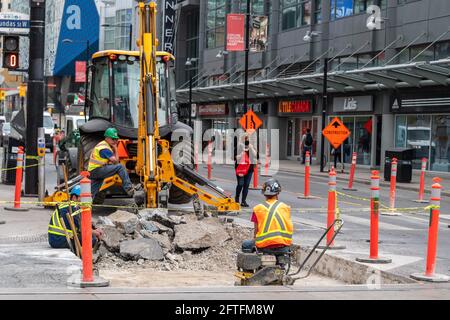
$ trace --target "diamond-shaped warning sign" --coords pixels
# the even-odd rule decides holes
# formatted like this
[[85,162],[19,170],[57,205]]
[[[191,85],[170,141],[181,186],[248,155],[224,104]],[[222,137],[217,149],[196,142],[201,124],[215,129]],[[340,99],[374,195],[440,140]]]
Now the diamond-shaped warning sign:
[[240,120],[239,122],[244,130],[250,134],[251,134],[260,127],[263,123],[258,117],[252,110],[249,110]]
[[349,137],[351,133],[348,128],[344,125],[340,119],[336,117],[331,122],[322,132],[325,137],[335,149],[339,148],[344,141]]

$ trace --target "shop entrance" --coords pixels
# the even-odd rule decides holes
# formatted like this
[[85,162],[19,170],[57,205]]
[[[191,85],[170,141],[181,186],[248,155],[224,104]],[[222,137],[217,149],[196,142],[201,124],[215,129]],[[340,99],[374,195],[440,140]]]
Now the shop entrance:
[[317,154],[317,138],[319,137],[318,132],[318,118],[314,117],[310,118],[303,118],[289,119],[288,122],[287,157],[292,160],[302,160],[302,156],[303,151],[301,145],[302,141],[302,137],[306,134],[308,128],[311,129],[311,133],[313,138],[312,153],[312,158],[315,159]]
[[[334,155],[336,154],[338,158],[337,163],[351,164],[353,151],[357,153],[357,164],[369,166],[371,165],[372,146],[372,136],[374,129],[373,116],[340,116],[340,118],[346,127],[350,130],[351,134],[344,142],[338,150],[333,151],[331,147],[329,147],[328,158],[330,163],[334,163]],[[329,123],[333,118],[335,117],[329,117]]]

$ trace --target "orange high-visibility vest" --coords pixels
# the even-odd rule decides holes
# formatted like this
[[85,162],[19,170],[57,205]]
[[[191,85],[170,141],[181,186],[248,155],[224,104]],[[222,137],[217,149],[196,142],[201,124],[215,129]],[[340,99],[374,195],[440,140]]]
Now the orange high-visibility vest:
[[257,232],[255,241],[257,248],[263,248],[274,245],[280,245],[289,246],[292,244],[293,226],[291,219],[290,207],[278,200],[272,203],[267,202],[256,206],[253,211],[257,219]]

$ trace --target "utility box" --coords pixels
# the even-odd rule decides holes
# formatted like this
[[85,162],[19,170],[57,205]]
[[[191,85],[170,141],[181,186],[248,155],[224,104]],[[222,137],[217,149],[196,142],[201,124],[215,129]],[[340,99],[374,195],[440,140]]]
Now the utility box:
[[393,158],[397,158],[397,182],[404,183],[410,183],[412,179],[412,161],[415,157],[415,149],[399,148],[395,149],[386,150],[385,155],[385,160],[384,177],[385,181],[390,181],[392,160]]

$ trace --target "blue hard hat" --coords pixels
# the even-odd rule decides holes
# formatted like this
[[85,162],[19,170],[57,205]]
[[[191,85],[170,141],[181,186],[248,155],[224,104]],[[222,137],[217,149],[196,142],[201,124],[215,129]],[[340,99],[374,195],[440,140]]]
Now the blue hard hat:
[[74,186],[70,192],[71,197],[72,196],[75,195],[79,197],[80,197],[81,193],[81,187],[78,185],[75,186],[75,188]]

